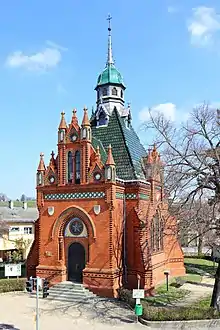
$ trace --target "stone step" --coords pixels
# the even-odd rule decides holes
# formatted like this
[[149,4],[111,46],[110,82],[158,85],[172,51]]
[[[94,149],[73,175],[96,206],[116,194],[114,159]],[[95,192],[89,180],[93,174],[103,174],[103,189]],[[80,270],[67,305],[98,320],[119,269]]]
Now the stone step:
[[95,298],[93,297],[87,297],[77,296],[73,298],[71,297],[64,297],[60,296],[54,297],[49,296],[45,299],[53,301],[68,302],[72,303],[80,301],[84,301],[86,302],[91,300]]
[[86,296],[90,297],[88,296],[93,296],[94,294],[92,292],[88,291],[81,292],[77,291],[72,291],[64,290],[66,291],[54,290],[49,290],[49,294],[52,295],[70,295],[68,296],[75,295]]
[[52,286],[54,287],[50,287],[49,291],[60,291],[60,292],[64,291],[68,291],[70,292],[74,291],[84,293],[82,292],[90,291],[84,288],[75,288],[63,286],[57,287],[59,286]]
[[66,299],[71,298],[71,299],[74,298],[81,298],[85,299],[86,298],[91,298],[95,296],[91,295],[84,295],[76,293],[70,293],[72,294],[66,293],[65,294],[53,293],[49,292],[49,296],[48,297],[56,299],[55,298],[63,297],[61,298],[68,298]]
[[78,287],[84,287],[83,284],[75,282],[65,281],[61,282],[60,282],[54,285],[55,286],[63,286]]
[[86,288],[80,283],[75,283],[67,281],[63,282],[61,282],[49,288],[49,296],[45,299],[51,300],[64,301],[68,302],[72,302],[76,301],[83,300],[85,301],[96,297],[96,295],[94,294]]

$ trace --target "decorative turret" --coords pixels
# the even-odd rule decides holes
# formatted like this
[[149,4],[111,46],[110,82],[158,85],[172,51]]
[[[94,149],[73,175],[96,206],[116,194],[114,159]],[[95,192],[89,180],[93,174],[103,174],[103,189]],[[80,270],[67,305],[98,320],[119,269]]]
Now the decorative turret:
[[108,156],[105,165],[105,178],[107,181],[111,181],[115,182],[116,178],[115,169],[115,164],[112,153],[112,149],[111,145],[109,145],[108,150]]
[[[123,110],[124,106],[124,92],[125,88],[126,88],[124,84],[123,79],[119,71],[115,68],[112,52],[112,44],[111,25],[111,21],[112,17],[109,15],[107,19],[109,21],[108,32],[108,52],[106,66],[102,73],[98,76],[97,84],[95,89],[97,92],[97,113],[100,113],[102,120],[99,120],[99,116],[100,115],[96,116],[99,127],[108,123],[106,123],[108,115],[111,115],[115,107],[116,107],[120,114]],[[102,119],[105,114],[106,118]]]
[[54,170],[55,170],[56,166],[56,162],[54,157],[55,155],[54,150],[53,152],[52,150],[51,155],[49,166],[50,167]]
[[158,151],[157,152],[156,144],[154,144],[153,149],[148,148],[148,154],[146,158],[144,158],[144,162],[146,177],[147,180],[152,179],[158,182],[162,182],[163,180],[163,164],[160,158],[160,155]]
[[91,141],[91,126],[90,121],[88,115],[88,110],[85,106],[84,109],[84,113],[82,122],[81,139],[84,140]]
[[67,126],[65,119],[65,114],[63,111],[61,114],[61,119],[58,132],[58,142],[61,143],[59,142],[64,142],[65,138],[65,137]]
[[39,165],[37,171],[37,186],[42,185],[40,186],[44,185],[44,175],[46,168],[44,162],[44,155],[42,152],[40,155],[40,160]]
[[77,114],[77,110],[75,109],[73,109],[72,114],[72,121],[71,121],[74,126],[77,125],[78,125],[78,120],[76,112]]

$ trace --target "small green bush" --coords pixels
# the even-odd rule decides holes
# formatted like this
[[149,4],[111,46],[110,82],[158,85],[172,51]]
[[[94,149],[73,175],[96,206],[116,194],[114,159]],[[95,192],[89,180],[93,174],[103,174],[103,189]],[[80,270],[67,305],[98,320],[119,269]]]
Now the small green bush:
[[0,279],[0,293],[7,292],[20,291],[24,291],[26,286],[26,279],[24,278],[13,279],[15,278],[11,279]]
[[123,288],[119,288],[118,290],[119,300],[120,300],[126,303],[132,307],[134,308],[135,304],[135,300],[136,299],[132,298],[132,290],[130,290]]
[[218,312],[212,308],[208,307],[209,308],[200,308],[191,306],[187,307],[155,307],[147,305],[144,301],[143,306],[143,318],[149,321],[178,321],[191,320],[214,319],[219,318],[220,316],[219,312]]

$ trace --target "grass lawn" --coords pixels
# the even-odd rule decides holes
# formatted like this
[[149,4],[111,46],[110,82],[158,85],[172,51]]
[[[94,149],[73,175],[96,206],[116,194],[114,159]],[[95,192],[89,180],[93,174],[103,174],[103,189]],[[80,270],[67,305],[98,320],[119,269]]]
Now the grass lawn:
[[187,273],[192,273],[197,274],[201,271],[208,273],[211,275],[215,275],[216,270],[217,266],[217,263],[213,263],[213,261],[203,259],[189,258],[184,258],[184,261]]
[[191,273],[187,273],[185,276],[181,276],[177,278],[179,279],[189,283],[201,283],[202,279],[202,276],[198,274]]
[[197,302],[195,302],[191,305],[185,307],[165,306],[166,307],[160,306],[154,306],[150,305],[146,299],[142,301],[143,307],[143,318],[147,320],[158,321],[184,320],[194,320],[209,319],[213,319],[220,318],[220,313],[210,308],[211,297],[208,297],[201,299]]
[[180,289],[182,288],[177,288],[169,285],[169,290],[167,291],[165,283],[164,285],[161,285],[156,288],[155,296],[147,297],[144,299],[149,305],[154,306],[165,306],[181,299],[188,295],[190,292],[191,291]]

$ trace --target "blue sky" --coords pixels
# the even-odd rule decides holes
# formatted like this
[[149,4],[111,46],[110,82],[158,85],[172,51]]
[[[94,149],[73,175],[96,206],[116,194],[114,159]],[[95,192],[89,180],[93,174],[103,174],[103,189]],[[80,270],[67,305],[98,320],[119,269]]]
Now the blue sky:
[[[72,108],[77,108],[80,120],[84,104],[90,109],[95,105],[96,97],[94,89],[98,75],[105,65],[107,48],[107,23],[106,18],[109,12],[112,16],[113,54],[117,67],[123,75],[127,87],[126,100],[131,103],[133,118],[133,126],[138,130],[142,122],[146,117],[146,108],[151,107],[160,110],[175,120],[184,118],[192,106],[205,100],[215,104],[219,103],[220,51],[220,1],[168,0],[107,1],[93,0],[76,1],[72,0],[55,1],[49,0],[16,1],[9,0],[1,2],[0,19],[0,95],[1,123],[0,137],[1,141],[0,190],[12,198],[20,197],[23,192],[29,196],[35,196],[35,178],[40,152],[44,152],[47,163],[52,150],[56,150],[57,136],[57,129],[60,119],[60,113],[63,109],[69,122]],[[151,143],[151,136],[142,132],[141,137],[144,144]]]

